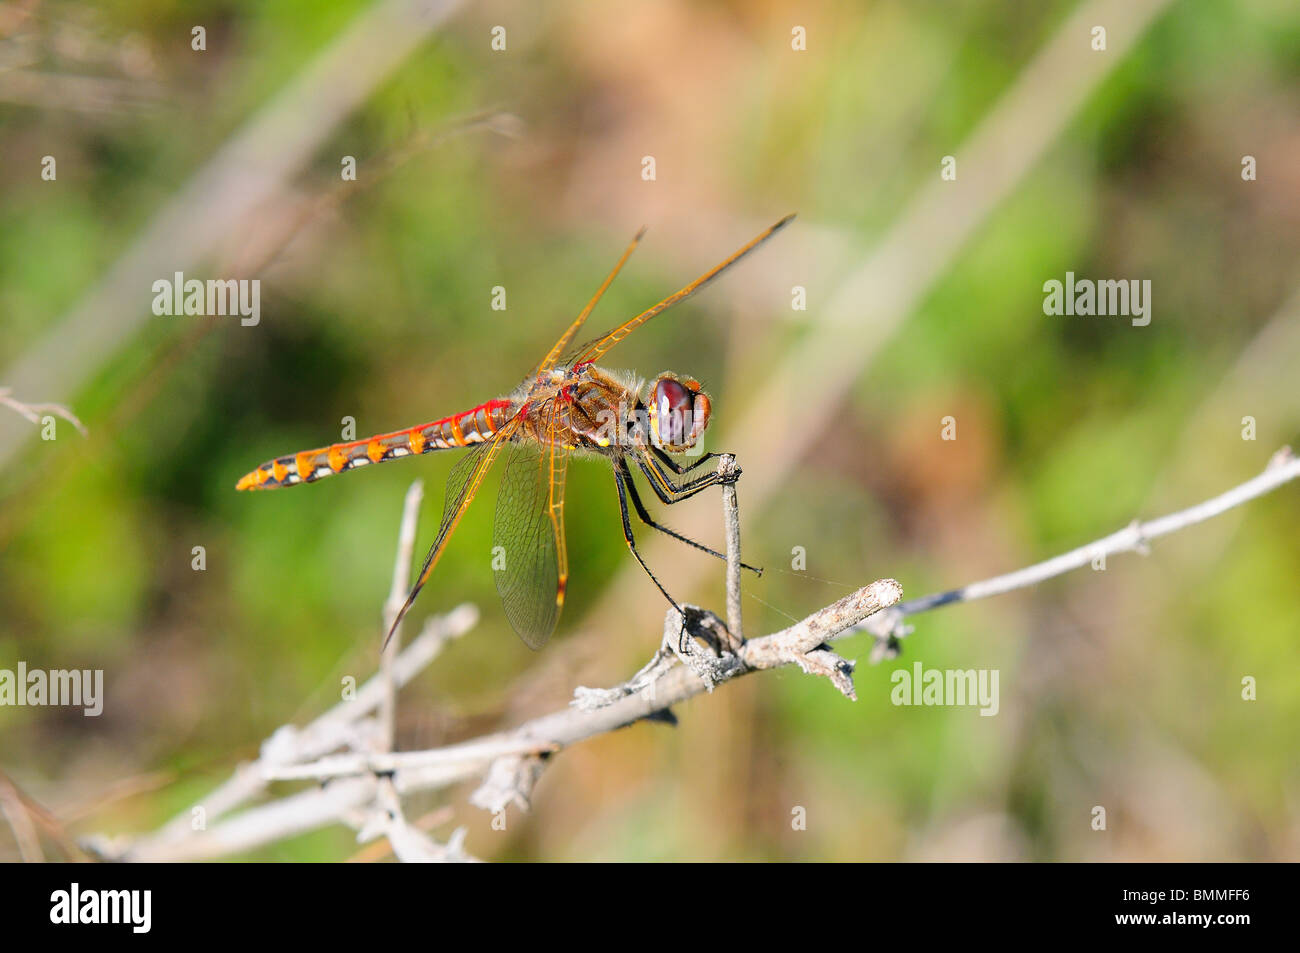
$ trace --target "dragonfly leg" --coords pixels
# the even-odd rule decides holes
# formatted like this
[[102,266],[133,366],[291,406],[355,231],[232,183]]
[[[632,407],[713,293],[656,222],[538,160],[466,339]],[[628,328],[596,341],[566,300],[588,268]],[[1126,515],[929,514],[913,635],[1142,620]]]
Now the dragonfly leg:
[[[653,520],[644,505],[636,488],[635,482],[625,460],[620,460],[614,464],[621,471],[626,487],[627,493],[640,520],[648,526],[719,559],[725,560],[726,556]],[[762,570],[742,562],[741,566],[761,576]]]
[[675,474],[681,476],[712,460],[719,458],[725,454],[713,452],[707,453],[691,464],[684,466],[676,461],[660,447],[651,445],[651,450],[655,457]]
[[717,472],[710,472],[680,485],[675,483],[658,465],[654,458],[646,453],[640,453],[637,458],[638,466],[645,474],[655,494],[663,503],[670,505],[689,498],[705,489],[725,482]]
[[625,482],[623,474],[617,465],[613,469],[620,507],[624,537],[629,549],[648,576],[676,611],[682,620],[682,637],[685,638],[686,618],[684,611],[667,591],[647,565],[637,548],[631,525],[627,504],[627,489],[630,484]]

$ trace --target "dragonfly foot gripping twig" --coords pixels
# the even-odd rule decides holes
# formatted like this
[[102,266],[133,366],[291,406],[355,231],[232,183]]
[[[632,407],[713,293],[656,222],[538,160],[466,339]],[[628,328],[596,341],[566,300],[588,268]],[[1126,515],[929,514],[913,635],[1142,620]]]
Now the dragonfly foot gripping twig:
[[662,642],[651,660],[626,682],[609,689],[595,689],[579,685],[574,692],[573,706],[584,711],[603,708],[623,698],[653,687],[660,677],[673,667],[674,658],[696,674],[710,693],[717,684],[744,668],[738,656],[745,643],[741,629],[740,596],[741,568],[738,507],[735,486],[741,472],[731,454],[720,454],[716,481],[721,485],[726,543],[727,623],[708,610],[690,604],[674,605],[666,612]]

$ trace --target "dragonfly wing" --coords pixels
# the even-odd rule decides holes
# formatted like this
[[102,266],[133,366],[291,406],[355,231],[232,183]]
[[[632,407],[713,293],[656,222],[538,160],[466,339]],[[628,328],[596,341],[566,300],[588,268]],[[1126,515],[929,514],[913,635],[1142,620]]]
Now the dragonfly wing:
[[568,453],[554,441],[546,445],[523,443],[513,444],[498,497],[494,531],[494,554],[497,588],[507,617],[515,631],[531,649],[539,649],[548,641],[557,623],[567,587],[567,553],[564,534],[563,509]]
[[603,355],[637,328],[655,316],[698,292],[761,245],[793,219],[795,215],[788,215],[761,233],[727,259],[685,287],[581,349],[577,355],[575,363],[586,363],[598,361]]
[[575,336],[627,261],[645,233],[643,226],[634,237],[613,269],[584,308],[548,353],[539,366],[537,374],[543,374],[551,370],[570,346]]
[[473,500],[488,470],[518,428],[518,418],[514,418],[504,426],[489,441],[474,446],[452,469],[447,482],[442,520],[436,538],[425,559],[418,578],[387,634],[385,644],[400,623],[431,575],[459,521]]

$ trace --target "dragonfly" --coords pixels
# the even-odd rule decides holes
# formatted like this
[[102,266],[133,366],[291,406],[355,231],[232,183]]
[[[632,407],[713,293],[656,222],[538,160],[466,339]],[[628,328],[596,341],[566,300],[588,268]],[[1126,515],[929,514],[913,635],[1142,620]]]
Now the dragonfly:
[[[721,453],[700,454],[699,442],[712,417],[712,403],[699,381],[664,371],[648,384],[631,372],[604,369],[595,363],[646,322],[697,293],[758,248],[795,217],[788,214],[697,279],[593,341],[574,346],[575,338],[646,232],[641,228],[590,300],[539,363],[513,392],[455,414],[414,427],[274,458],[239,478],[236,490],[261,490],[311,483],[334,474],[435,451],[461,449],[466,451],[448,476],[441,523],[417,579],[384,639],[386,645],[430,578],[451,537],[495,462],[505,460],[494,520],[493,547],[497,587],[508,622],[529,648],[541,649],[555,630],[565,599],[569,576],[564,521],[566,473],[571,456],[602,457],[611,467],[620,508],[624,539],[633,556],[672,606],[680,608],[638,552],[627,503],[645,525],[720,559],[724,555],[653,520],[633,480],[633,468],[638,469],[655,495],[665,506],[684,501],[715,485],[733,481],[740,471],[693,473]],[[700,457],[689,464],[678,459],[689,453]]]

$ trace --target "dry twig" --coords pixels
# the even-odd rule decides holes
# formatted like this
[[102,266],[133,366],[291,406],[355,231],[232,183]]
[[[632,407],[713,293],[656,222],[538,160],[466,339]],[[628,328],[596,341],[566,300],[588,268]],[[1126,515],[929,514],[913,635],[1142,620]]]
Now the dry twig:
[[960,588],[931,594],[901,603],[860,624],[857,629],[872,633],[877,639],[871,658],[872,663],[898,655],[898,640],[911,633],[912,627],[902,624],[905,617],[944,606],[981,599],[1028,587],[1090,564],[1103,566],[1110,556],[1130,552],[1146,555],[1151,541],[1204,521],[1270,492],[1300,476],[1300,458],[1296,458],[1289,447],[1283,447],[1274,454],[1263,472],[1254,478],[1207,501],[1147,522],[1135,520],[1123,529],[1065,553],[1023,569],[966,585]]
[[7,388],[0,388],[0,404],[9,407],[33,423],[40,426],[42,415],[53,414],[68,420],[84,436],[88,436],[88,430],[76,415],[64,405],[56,403],[25,403],[13,397],[11,389]]
[[[238,853],[334,822],[358,825],[363,838],[386,836],[398,858],[408,860],[466,860],[461,832],[454,832],[446,845],[438,845],[402,817],[400,798],[413,792],[442,789],[471,779],[482,779],[470,802],[494,813],[513,805],[525,811],[549,757],[568,746],[643,720],[671,720],[672,706],[748,673],[795,664],[809,674],[825,677],[847,697],[853,698],[853,663],[835,654],[826,643],[861,629],[886,642],[897,638],[902,616],[1027,586],[1086,564],[1098,556],[1145,550],[1147,541],[1184,529],[1263,495],[1300,476],[1300,462],[1284,448],[1260,476],[1196,506],[1125,529],[1033,567],[946,593],[900,603],[901,588],[895,580],[879,580],[777,633],[747,641],[736,638],[722,620],[709,611],[685,605],[685,620],[671,610],[665,624],[665,643],[648,665],[628,682],[611,690],[577,689],[573,705],[497,733],[426,751],[390,752],[375,750],[371,736],[354,723],[379,707],[386,689],[380,677],[369,682],[354,701],[335,708],[301,732],[287,726],[273,734],[256,765],[247,765],[203,802],[217,823],[203,831],[192,831],[187,813],[154,834],[131,841],[97,841],[99,855],[128,860],[198,859]],[[473,625],[474,612],[464,606],[447,618],[431,620],[423,634],[393,661],[393,680],[401,685],[431,660],[445,640]],[[266,791],[269,782],[299,779],[329,782],[227,817],[235,807]],[[735,507],[725,500],[729,568],[740,565]],[[683,626],[692,637],[679,645]],[[349,753],[331,755],[342,746]]]

